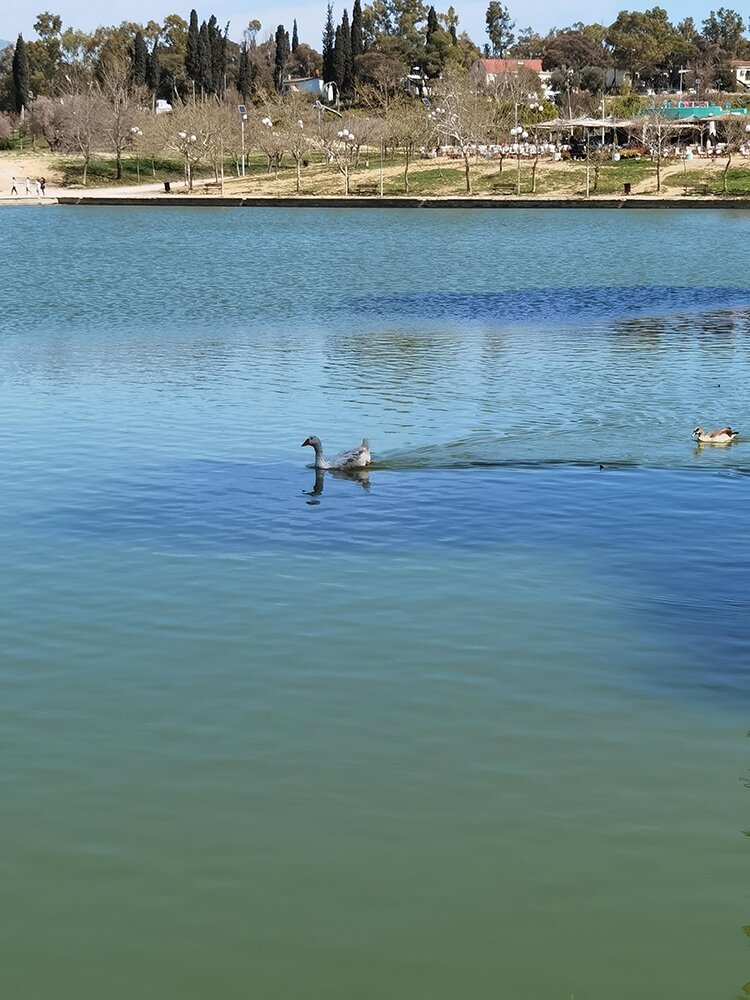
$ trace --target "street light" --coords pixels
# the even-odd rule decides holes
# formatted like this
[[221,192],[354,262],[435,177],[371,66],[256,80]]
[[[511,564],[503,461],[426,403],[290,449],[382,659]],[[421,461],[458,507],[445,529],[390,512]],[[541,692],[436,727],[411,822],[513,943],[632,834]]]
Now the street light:
[[[138,137],[142,136],[142,132],[140,128],[136,126],[132,126],[130,130],[131,134],[133,138],[133,141]],[[140,183],[139,156],[136,145],[136,147],[136,159],[137,181],[139,185]]]
[[241,130],[241,176],[245,177],[245,166],[246,162],[245,153],[245,123],[248,117],[245,105],[241,104],[237,106],[240,118]]
[[517,170],[516,193],[519,197],[521,193],[521,140],[528,140],[528,132],[524,130],[522,126],[516,125],[510,129],[510,134],[514,137],[516,146],[517,158]]

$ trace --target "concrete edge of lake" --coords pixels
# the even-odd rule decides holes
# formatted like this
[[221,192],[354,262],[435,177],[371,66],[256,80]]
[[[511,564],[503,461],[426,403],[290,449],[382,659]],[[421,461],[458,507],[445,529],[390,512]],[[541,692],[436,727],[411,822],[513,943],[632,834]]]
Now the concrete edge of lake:
[[182,195],[104,196],[87,194],[58,196],[56,202],[62,205],[192,206],[211,207],[349,208],[514,209],[677,209],[682,208],[750,210],[750,197],[690,197],[666,198],[645,196],[586,198],[544,198],[464,196],[424,197],[394,196],[387,197],[367,196],[300,196],[278,197],[254,196],[186,196]]
[[124,206],[224,207],[337,208],[518,209],[728,209],[750,210],[750,197],[666,197],[630,196],[583,198],[543,198],[468,196],[430,196],[420,197],[398,196],[292,196],[282,197],[239,195],[235,196],[146,194],[100,195],[86,193],[54,196],[43,199],[0,198],[0,207],[9,205]]

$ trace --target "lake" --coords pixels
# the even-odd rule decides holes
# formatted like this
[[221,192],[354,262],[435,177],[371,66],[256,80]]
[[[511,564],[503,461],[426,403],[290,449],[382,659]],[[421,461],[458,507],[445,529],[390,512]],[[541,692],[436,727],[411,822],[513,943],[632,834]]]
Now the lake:
[[[304,998],[308,1000],[434,1000],[440,998],[729,1000],[750,995],[747,872],[750,786],[750,273],[742,261],[750,236],[750,213],[722,211],[478,211],[60,208],[0,214],[4,284],[0,371],[2,704],[2,995],[23,1000]],[[328,454],[370,438],[375,464],[365,477],[316,476],[302,440],[316,433]],[[695,446],[690,431],[732,423],[746,434],[730,447]]]

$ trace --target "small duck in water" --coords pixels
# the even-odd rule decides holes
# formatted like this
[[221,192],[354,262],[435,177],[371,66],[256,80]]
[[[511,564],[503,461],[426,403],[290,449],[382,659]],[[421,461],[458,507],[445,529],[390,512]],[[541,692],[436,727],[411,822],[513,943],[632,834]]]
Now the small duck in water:
[[698,442],[703,443],[725,444],[733,442],[739,436],[738,432],[729,427],[708,431],[703,430],[701,427],[696,427],[692,435]]
[[351,450],[342,452],[328,459],[324,459],[322,445],[318,437],[310,436],[302,443],[302,447],[309,446],[313,448],[315,453],[315,461],[314,465],[316,469],[333,470],[351,470],[364,468],[370,464],[372,460],[369,448],[369,441],[364,439],[359,447]]

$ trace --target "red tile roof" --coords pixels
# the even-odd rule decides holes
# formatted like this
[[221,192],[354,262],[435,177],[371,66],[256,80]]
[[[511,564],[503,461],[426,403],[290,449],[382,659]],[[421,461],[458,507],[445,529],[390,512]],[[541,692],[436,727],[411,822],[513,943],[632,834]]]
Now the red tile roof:
[[478,60],[487,74],[495,74],[515,72],[521,67],[525,67],[536,73],[542,73],[542,63],[541,59],[507,59],[491,58]]

